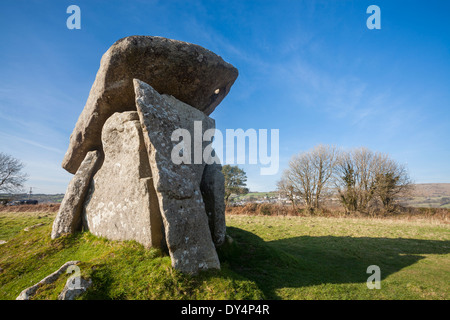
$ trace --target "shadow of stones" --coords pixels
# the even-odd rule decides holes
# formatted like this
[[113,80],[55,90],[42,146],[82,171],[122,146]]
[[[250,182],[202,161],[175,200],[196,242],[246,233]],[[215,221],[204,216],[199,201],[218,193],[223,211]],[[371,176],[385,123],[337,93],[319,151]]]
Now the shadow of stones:
[[[93,284],[82,296],[82,300],[111,300],[110,294],[114,285],[114,271],[111,267],[106,264],[102,264],[100,265],[96,265],[91,273],[90,278]],[[119,299],[121,298],[116,296],[115,299]]]
[[232,271],[255,282],[264,293],[266,299],[281,299],[276,293],[277,289],[286,287],[295,288],[325,284],[366,283],[368,278],[367,267],[371,265],[379,265],[381,272],[381,280],[425,258],[423,254],[450,254],[450,241],[408,239],[400,238],[396,239],[386,238],[323,236],[314,237],[308,236],[301,236],[267,242],[250,232],[232,227],[227,227],[227,232],[234,240],[233,245],[218,251],[221,261],[227,263]]

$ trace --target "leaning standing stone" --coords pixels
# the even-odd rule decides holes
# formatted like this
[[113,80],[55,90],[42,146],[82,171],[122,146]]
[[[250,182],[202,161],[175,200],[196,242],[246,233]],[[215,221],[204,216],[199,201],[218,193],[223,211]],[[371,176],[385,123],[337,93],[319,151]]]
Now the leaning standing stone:
[[155,189],[157,194],[165,228],[166,241],[174,268],[185,273],[196,273],[200,270],[214,268],[219,270],[220,264],[211,235],[200,189],[200,184],[205,163],[195,164],[175,164],[172,160],[172,151],[177,143],[171,140],[172,133],[177,129],[182,128],[192,132],[190,137],[194,136],[192,130],[195,121],[201,121],[203,131],[214,127],[214,121],[199,111],[185,104],[180,105],[171,98],[167,98],[161,95],[149,85],[141,81],[135,79],[136,104],[141,123],[143,127],[144,139],[149,157]]
[[66,233],[72,233],[81,227],[81,213],[86,194],[92,177],[99,164],[101,159],[100,152],[95,150],[88,152],[76,173],[69,184],[65,195],[57,215],[54,221],[51,235],[51,239],[55,239]]

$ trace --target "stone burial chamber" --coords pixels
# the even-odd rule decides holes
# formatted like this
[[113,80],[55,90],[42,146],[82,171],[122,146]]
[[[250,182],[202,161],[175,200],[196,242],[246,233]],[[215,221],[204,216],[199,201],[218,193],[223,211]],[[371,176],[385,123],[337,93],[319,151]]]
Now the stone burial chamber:
[[[237,69],[212,52],[197,45],[159,37],[145,36],[130,36],[117,41],[102,57],[99,69],[85,106],[75,126],[62,166],[74,176],[69,184],[59,211],[54,221],[51,235],[52,239],[83,229],[111,240],[134,240],[148,247],[156,247],[169,252],[174,269],[187,273],[196,273],[201,270],[220,269],[216,248],[224,243],[226,235],[224,193],[224,180],[220,164],[194,160],[194,152],[190,162],[174,163],[171,156],[174,148],[181,141],[172,141],[172,133],[178,129],[184,129],[193,135],[195,126],[200,123],[203,132],[215,128],[215,121],[209,116],[229,92],[238,75]],[[202,152],[210,142],[202,142]]]

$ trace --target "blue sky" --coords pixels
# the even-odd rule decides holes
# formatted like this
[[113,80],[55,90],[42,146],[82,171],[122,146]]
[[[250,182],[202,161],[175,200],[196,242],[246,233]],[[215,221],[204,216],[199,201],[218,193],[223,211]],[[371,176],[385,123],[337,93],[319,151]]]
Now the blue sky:
[[[118,39],[132,35],[154,35],[195,43],[213,51],[238,68],[239,76],[229,94],[212,114],[218,129],[280,129],[280,170],[278,175],[261,176],[259,165],[242,165],[248,176],[248,185],[252,191],[269,191],[275,189],[276,182],[292,155],[309,149],[320,143],[347,148],[365,146],[372,150],[389,153],[392,158],[408,166],[412,179],[417,183],[450,182],[450,25],[448,21],[450,1],[342,1],[245,1],[174,1],[60,0],[56,1],[4,0],[0,2],[0,27],[2,38],[0,46],[0,150],[22,160],[30,177],[25,188],[33,187],[35,193],[63,193],[72,176],[60,167],[69,141],[69,137],[84,106],[104,52]],[[66,8],[73,3],[81,7],[81,30],[68,30]],[[367,7],[374,4],[381,8],[381,30],[370,30],[366,27]]]

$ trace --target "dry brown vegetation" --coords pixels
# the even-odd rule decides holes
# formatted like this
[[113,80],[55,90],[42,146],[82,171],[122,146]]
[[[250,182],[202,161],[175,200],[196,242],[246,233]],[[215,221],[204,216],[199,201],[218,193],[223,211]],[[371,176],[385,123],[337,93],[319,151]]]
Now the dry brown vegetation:
[[243,206],[230,206],[226,208],[226,214],[241,215],[254,215],[277,216],[310,216],[333,217],[368,217],[373,218],[406,219],[410,220],[415,219],[425,219],[438,220],[445,223],[450,223],[450,209],[440,208],[422,208],[402,207],[398,206],[395,211],[391,212],[380,210],[371,214],[356,212],[346,213],[345,209],[340,207],[326,208],[326,207],[311,211],[304,208],[294,208],[291,206],[276,204],[269,204],[265,203],[261,204],[255,203],[250,203]]
[[59,210],[60,204],[58,203],[45,203],[47,204],[27,205],[13,205],[15,206],[0,205],[0,212],[56,212]]
[[[369,214],[357,212],[346,213],[345,209],[340,207],[324,207],[311,211],[303,207],[294,208],[288,205],[261,203],[249,203],[243,206],[228,206],[226,209],[226,214],[241,215],[281,216],[310,216],[333,217],[372,217],[381,218],[416,219],[432,219],[441,221],[445,223],[450,223],[450,209],[442,208],[422,208],[404,207],[398,206],[394,212],[386,212],[382,210]],[[55,213],[59,210],[60,204],[54,203],[49,204],[27,205],[8,206],[0,205],[0,212],[37,212]]]
[[[425,219],[438,220],[445,223],[450,223],[450,209],[442,208],[420,208],[404,207],[398,206],[394,212],[388,212],[381,210],[371,214],[356,212],[346,213],[345,209],[337,206],[333,207],[323,207],[314,211],[308,210],[304,207],[293,208],[292,206],[278,204],[262,203],[249,203],[243,206],[228,206],[226,209],[226,214],[239,215],[268,216],[289,216],[310,217],[314,216],[327,217],[341,217],[358,218],[362,217],[379,218],[384,218],[405,219],[409,220],[416,219]],[[47,203],[45,204],[9,206],[0,205],[0,212],[40,212],[55,213],[59,211],[60,203]]]

